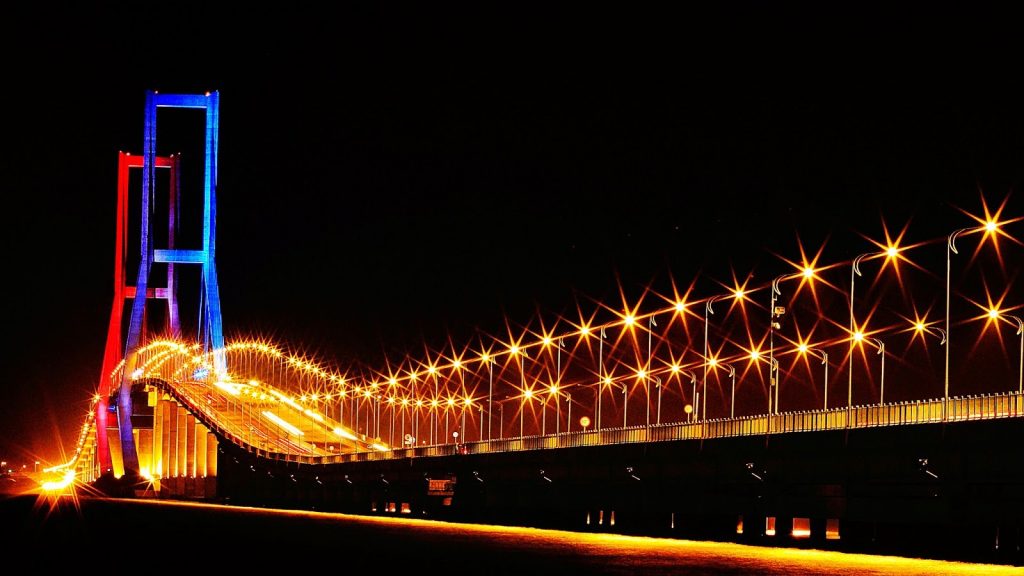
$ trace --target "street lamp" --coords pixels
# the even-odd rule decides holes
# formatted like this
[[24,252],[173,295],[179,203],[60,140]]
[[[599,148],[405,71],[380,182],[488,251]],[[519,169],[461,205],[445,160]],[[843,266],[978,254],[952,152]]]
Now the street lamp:
[[660,421],[662,398],[662,382],[660,378],[661,377],[653,376],[652,377],[655,381],[658,392],[657,397],[656,425],[660,425]]
[[731,382],[731,389],[730,412],[730,418],[734,418],[735,392],[736,374],[736,370],[731,364],[725,363],[720,364],[727,369]]
[[[704,413],[706,406],[707,378],[708,368],[708,334],[709,314],[714,314],[712,305],[717,301],[727,296],[713,296],[706,302],[704,320],[703,365],[702,394],[704,395],[703,406],[695,418],[707,417]],[[743,291],[737,291],[734,296],[738,298],[742,297]],[[697,405],[696,400],[694,403],[694,410],[696,411]]]
[[1019,316],[1007,316],[1016,322],[1018,326],[1016,334],[1020,336],[1020,349],[1019,372],[1018,394],[1024,393],[1024,322]]
[[603,369],[603,343],[606,336],[605,329],[603,326],[599,332],[599,355],[598,359],[599,363],[598,375],[599,379],[597,387],[596,418],[596,431],[601,429],[602,400],[603,384],[611,384],[611,379],[605,376]]
[[[850,334],[853,335],[857,334],[856,326],[854,302],[855,288],[855,278],[862,275],[859,265],[866,258],[871,254],[861,254],[854,259],[851,268],[851,278],[849,300],[850,324]],[[855,344],[853,337],[850,342],[848,376],[848,411],[852,406],[853,357],[853,352]]]
[[[777,317],[781,317],[785,312],[785,308],[776,306],[778,297],[782,294],[778,284],[787,277],[784,275],[775,278],[771,283],[770,296],[770,306],[769,310],[770,314],[769,339],[769,367],[773,366],[777,367],[774,357],[774,330],[781,328],[780,324],[776,320]],[[770,386],[769,399],[770,406],[769,413],[773,412],[778,413],[778,402],[780,383],[779,373],[776,369],[774,375],[770,367],[769,382]],[[774,389],[774,405],[772,402],[772,389]]]
[[1020,336],[1020,366],[1019,371],[1018,394],[1024,393],[1024,320],[1017,316],[1003,314],[996,308],[989,309],[989,317],[994,320],[998,320],[1002,318],[1006,318],[1013,321],[1017,324],[1017,329],[1016,334]]
[[487,365],[488,371],[488,377],[487,426],[487,438],[489,442],[492,438],[492,419],[493,397],[493,362],[489,354],[485,352],[481,356],[481,361]]
[[622,385],[622,391],[624,395],[623,425],[623,429],[627,427],[628,403],[628,387],[625,381]]
[[913,325],[913,330],[918,333],[922,334],[929,334],[940,338],[940,346],[947,345],[947,333],[945,329],[934,327],[930,327],[922,321],[916,321]]
[[[867,337],[860,330],[853,333],[851,340],[854,344],[866,341],[877,349],[877,354],[881,355],[880,388],[880,405],[884,404],[885,349],[884,343],[877,338]],[[848,409],[852,404],[852,393],[848,400]],[[852,369],[853,358],[851,354],[851,367]]]
[[824,395],[823,410],[828,410],[828,354],[824,351],[811,348],[805,344],[800,344],[798,347],[798,351],[802,354],[810,354],[821,359],[824,366]]
[[[556,435],[560,433],[560,402],[558,398],[559,394],[559,386],[556,384],[552,384],[549,388],[549,397],[554,398],[556,409]],[[546,405],[547,399],[546,398],[544,404],[546,413]]]
[[971,231],[973,228],[962,228],[950,234],[947,239],[946,262],[945,295],[945,321],[946,343],[944,362],[944,386],[943,409],[943,421],[947,419],[949,395],[949,376],[950,304],[951,297],[950,292],[951,262],[952,254],[958,254],[955,244],[957,238],[962,234]]
[[[694,409],[696,405],[696,386],[697,378],[695,373],[689,370],[684,370],[680,373],[689,377],[691,381],[692,388],[691,397],[691,402],[693,402]],[[694,416],[694,412],[692,408],[689,414],[689,420],[693,420]],[[685,412],[685,403],[684,405],[684,414]]]
[[437,370],[434,365],[428,365],[428,373],[432,376],[434,383],[434,396],[432,400],[432,404],[430,414],[430,444],[432,445],[436,442],[437,428],[437,420],[436,409],[439,393],[439,385],[438,381]]
[[571,415],[572,403],[572,399],[571,394],[567,394],[567,433],[571,433],[572,413]]
[[445,424],[444,443],[447,443],[447,440],[449,432],[449,412],[454,409],[455,404],[455,400],[453,397],[449,397],[446,402],[444,409],[445,417]]
[[876,338],[870,338],[869,340],[877,349],[877,354],[881,356],[880,377],[880,405],[884,405],[884,394],[885,372],[885,347],[884,342]]
[[532,399],[533,391],[526,388],[523,392],[522,397],[523,399],[521,403],[520,414],[520,440],[522,441],[524,434],[524,421],[525,405],[527,400]]
[[[652,342],[653,328],[658,326],[653,315],[649,317],[648,328],[647,351],[647,359],[646,370],[651,371],[652,351]],[[650,428],[650,401],[649,378],[644,378],[645,388],[646,414],[646,427]],[[658,410],[660,414],[660,386],[659,389],[659,403]]]

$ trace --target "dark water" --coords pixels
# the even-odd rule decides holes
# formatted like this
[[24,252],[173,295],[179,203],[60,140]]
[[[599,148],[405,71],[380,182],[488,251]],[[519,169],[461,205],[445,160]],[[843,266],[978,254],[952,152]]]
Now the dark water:
[[31,558],[33,568],[54,565],[101,565],[179,573],[222,571],[260,575],[272,568],[286,574],[321,573],[454,575],[541,574],[679,574],[684,575],[779,574],[838,575],[855,574],[965,574],[1023,574],[1021,568],[803,550],[784,549],[666,539],[448,523],[409,519],[375,518],[320,513],[253,509],[199,504],[62,497],[56,500],[25,496],[0,500],[0,521],[6,529],[2,555],[8,559]]

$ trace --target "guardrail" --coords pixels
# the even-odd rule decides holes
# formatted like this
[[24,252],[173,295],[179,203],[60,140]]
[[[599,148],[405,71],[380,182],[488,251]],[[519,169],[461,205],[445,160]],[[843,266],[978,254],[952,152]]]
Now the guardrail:
[[947,404],[940,399],[903,402],[880,405],[859,406],[702,421],[588,430],[539,436],[516,437],[459,444],[446,444],[400,448],[384,451],[368,451],[324,456],[283,453],[253,446],[246,442],[244,431],[236,426],[222,424],[213,408],[205,405],[184,387],[171,385],[162,381],[154,381],[156,385],[170,394],[220,437],[261,458],[300,464],[325,464],[423,457],[449,456],[455,454],[479,454],[637,443],[676,441],[867,428],[1024,417],[1024,395],[1014,392],[950,398]]
[[386,451],[361,452],[323,457],[302,457],[250,449],[261,456],[274,460],[311,464],[322,464],[424,457],[449,456],[455,454],[477,454],[637,443],[689,440],[879,427],[1024,417],[1024,394],[1008,393],[950,398],[943,417],[943,399],[936,399],[814,411],[806,411],[703,421],[581,431],[541,436],[528,436],[459,444],[448,444],[402,448]]

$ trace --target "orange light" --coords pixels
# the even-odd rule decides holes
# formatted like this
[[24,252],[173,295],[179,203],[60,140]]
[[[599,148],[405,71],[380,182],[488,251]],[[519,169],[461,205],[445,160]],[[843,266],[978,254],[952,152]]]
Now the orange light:
[[591,328],[585,325],[580,328],[579,333],[584,336],[589,335]]
[[533,391],[529,389],[528,389],[524,391],[524,397],[527,399],[531,399],[533,396]]
[[993,233],[999,228],[999,223],[992,219],[990,219],[985,222],[985,229],[987,233]]
[[641,369],[636,372],[637,377],[638,379],[642,379],[646,378],[646,374],[647,375],[645,370]]
[[859,330],[858,330],[854,332],[853,336],[853,340],[859,342],[863,340],[864,336],[863,332]]
[[557,394],[559,390],[558,386],[556,384],[552,384],[549,388],[549,393],[553,395]]
[[802,274],[804,277],[809,279],[814,277],[815,273],[815,270],[811,267],[808,266],[803,269]]
[[389,377],[389,385],[392,386],[396,386],[397,384],[398,383],[396,378],[395,377],[391,377],[390,379]]
[[623,321],[626,326],[631,326],[635,324],[635,318],[632,314],[628,314],[624,317]]
[[711,367],[716,367],[718,363],[717,359],[713,357],[712,357],[708,359],[708,365]]
[[920,321],[919,321],[914,324],[914,330],[919,333],[924,331],[926,327],[924,323]]
[[742,289],[736,289],[734,293],[735,300],[736,299],[743,299],[745,295],[745,291]]
[[681,367],[677,364],[673,364],[670,368],[673,373],[678,373],[681,369]]
[[518,346],[514,344],[509,346],[509,353],[514,356],[518,354],[520,350]]
[[752,350],[750,353],[750,359],[752,360],[756,360],[760,359],[762,353],[758,350]]
[[891,260],[897,257],[900,251],[899,247],[895,245],[889,245],[886,249],[886,257]]
[[613,382],[612,378],[610,376],[606,376],[603,380],[604,384],[610,386]]
[[988,317],[992,320],[996,320],[1000,318],[1001,313],[999,309],[997,308],[990,308],[987,313],[988,313]]
[[491,358],[489,354],[487,353],[482,353],[480,357],[481,361],[485,363],[486,363],[490,362]]
[[542,344],[546,347],[551,345],[552,341],[552,339],[548,336],[544,336],[542,340]]
[[807,344],[802,343],[798,345],[798,350],[801,354],[805,354],[807,352],[808,348]]
[[453,359],[452,367],[457,370],[461,368],[462,364],[460,360],[456,359],[454,361]]
[[687,303],[681,300],[676,302],[674,306],[676,311],[681,313],[685,310]]

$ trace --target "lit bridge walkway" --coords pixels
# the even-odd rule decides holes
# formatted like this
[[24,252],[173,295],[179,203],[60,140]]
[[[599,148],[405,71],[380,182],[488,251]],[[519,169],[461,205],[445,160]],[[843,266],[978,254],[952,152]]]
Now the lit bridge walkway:
[[[940,399],[723,418],[588,429],[557,431],[487,438],[481,398],[457,403],[437,402],[438,410],[423,409],[425,402],[396,401],[399,396],[384,397],[373,389],[301,394],[297,390],[341,384],[344,379],[263,343],[245,342],[225,347],[232,366],[246,375],[214,377],[208,355],[197,353],[198,347],[162,340],[141,349],[142,363],[131,379],[133,387],[153,398],[155,428],[160,426],[161,408],[171,402],[184,408],[217,437],[267,460],[319,465],[359,461],[568,448],[603,445],[675,441],[997,419],[1024,417],[1024,395],[1016,392]],[[90,418],[83,429],[75,455],[79,478],[95,478],[95,432]],[[160,477],[169,467],[160,461],[161,449],[142,445],[139,451],[147,456],[147,475]],[[437,442],[403,446],[419,426],[445,428],[433,435]],[[461,419],[462,440],[447,433],[456,418]],[[376,433],[371,437],[353,428],[361,426]],[[111,377],[114,382],[121,380],[123,365]],[[507,429],[512,422],[501,422],[499,428]],[[464,420],[473,413],[472,423]]]

